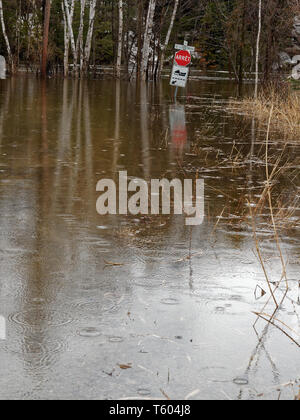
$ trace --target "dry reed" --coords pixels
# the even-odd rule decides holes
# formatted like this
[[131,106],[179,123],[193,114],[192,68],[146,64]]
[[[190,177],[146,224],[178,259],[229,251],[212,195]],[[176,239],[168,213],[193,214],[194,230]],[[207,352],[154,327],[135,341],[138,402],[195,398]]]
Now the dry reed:
[[290,139],[300,140],[300,96],[299,92],[288,89],[284,89],[284,94],[279,88],[261,92],[257,99],[251,98],[246,98],[240,101],[231,101],[228,107],[229,112],[242,114],[253,119],[253,116],[261,123],[267,126],[269,121],[270,112],[272,108],[272,114],[271,129],[283,133],[285,138]]

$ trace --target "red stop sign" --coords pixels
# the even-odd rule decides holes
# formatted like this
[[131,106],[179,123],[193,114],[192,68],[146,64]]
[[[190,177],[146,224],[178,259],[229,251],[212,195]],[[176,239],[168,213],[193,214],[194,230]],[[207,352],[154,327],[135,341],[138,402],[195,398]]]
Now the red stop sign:
[[189,51],[182,50],[178,52],[177,52],[175,56],[175,60],[177,64],[177,65],[186,67],[187,66],[191,63],[191,55]]

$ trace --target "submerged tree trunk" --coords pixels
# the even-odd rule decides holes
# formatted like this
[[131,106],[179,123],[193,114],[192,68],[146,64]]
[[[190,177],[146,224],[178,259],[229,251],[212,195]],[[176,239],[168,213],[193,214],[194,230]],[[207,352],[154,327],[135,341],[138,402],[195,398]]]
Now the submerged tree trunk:
[[78,55],[79,53],[80,61],[80,72],[81,74],[83,70],[84,60],[84,52],[83,41],[84,21],[84,20],[86,0],[81,0],[80,19],[80,23],[78,36],[76,48],[76,54],[74,62],[75,69],[75,73],[77,76],[78,72],[77,66],[78,62]]
[[[70,37],[70,32],[68,28],[68,24],[67,17],[64,5],[64,1],[62,0],[62,8],[64,20],[64,77],[68,77],[69,67],[69,57]],[[74,0],[72,0],[71,5],[71,9],[70,14],[71,26],[73,22],[74,11],[74,7],[75,5]]]
[[84,56],[84,65],[86,71],[88,69],[91,51],[92,42],[93,36],[94,26],[96,11],[97,0],[92,0],[90,4],[89,25],[86,42]]
[[241,32],[241,42],[239,48],[239,82],[240,86],[243,82],[244,76],[244,57],[245,39],[245,35],[246,15],[246,0],[243,0],[243,4],[242,9],[243,7],[242,13]]
[[137,56],[137,78],[140,78],[141,70],[142,47],[143,41],[142,37],[143,21],[144,4],[143,0],[139,0],[138,13],[138,26],[137,30],[138,34]]
[[118,40],[117,58],[116,67],[116,76],[119,80],[121,76],[122,51],[123,47],[123,0],[119,0],[118,11],[119,9],[119,21]]
[[47,74],[47,70],[48,50],[49,32],[50,18],[51,4],[51,0],[45,0],[44,3],[44,20],[43,41],[43,50],[42,57],[41,72],[41,76],[46,79]]
[[76,62],[77,64],[76,51],[76,47],[75,42],[73,29],[72,24],[73,19],[72,10],[72,6],[71,8],[71,12],[69,8],[68,0],[63,0],[64,2],[65,13],[67,22],[68,31],[69,35],[69,39],[71,43],[71,46],[74,62],[76,58]]
[[147,77],[148,64],[149,60],[150,50],[150,45],[153,32],[153,25],[154,17],[156,6],[156,0],[150,0],[148,11],[145,31],[143,49],[141,67],[141,77],[143,81],[146,81]]
[[138,13],[137,32],[138,33],[137,50],[137,78],[140,78],[141,72],[141,63],[142,53],[143,37],[142,33],[143,25],[143,20],[144,4],[143,0],[139,0]]
[[63,2],[62,0],[61,6],[63,15],[64,25],[64,77],[67,77],[68,73],[68,67],[69,49],[69,33],[67,27],[67,22],[66,15]]
[[259,72],[259,66],[260,46],[261,33],[262,25],[262,0],[259,0],[258,15],[258,32],[257,36],[256,55],[256,66],[255,85],[255,91],[254,96],[256,100],[258,96]]
[[239,51],[238,56],[239,54],[239,67],[238,65],[239,71],[238,76],[239,82],[239,86],[238,88],[240,97],[242,94],[244,78],[244,58],[245,40],[245,36],[246,16],[246,0],[243,0],[242,5],[242,12],[241,33],[241,41],[239,47]]
[[165,57],[166,50],[169,44],[170,39],[171,35],[174,25],[177,12],[179,4],[179,0],[175,0],[175,2],[172,16],[171,20],[167,34],[164,45],[163,44],[162,50],[161,59],[158,76],[160,76],[163,70],[164,65]]
[[0,16],[2,29],[3,35],[5,42],[8,55],[8,57],[10,69],[11,72],[14,73],[14,63],[12,54],[8,37],[7,35],[5,23],[3,13],[3,7],[2,0],[0,0]]

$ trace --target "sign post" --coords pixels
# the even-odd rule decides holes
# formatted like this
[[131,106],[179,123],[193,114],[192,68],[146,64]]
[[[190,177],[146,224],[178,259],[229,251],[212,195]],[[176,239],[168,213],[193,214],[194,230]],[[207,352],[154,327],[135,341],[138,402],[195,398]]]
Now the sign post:
[[175,44],[175,48],[177,51],[175,55],[171,77],[170,85],[176,87],[175,96],[175,101],[177,96],[178,91],[178,87],[185,88],[188,80],[189,72],[189,67],[192,58],[191,55],[195,50],[195,47],[188,46],[188,42],[184,42],[184,45]]

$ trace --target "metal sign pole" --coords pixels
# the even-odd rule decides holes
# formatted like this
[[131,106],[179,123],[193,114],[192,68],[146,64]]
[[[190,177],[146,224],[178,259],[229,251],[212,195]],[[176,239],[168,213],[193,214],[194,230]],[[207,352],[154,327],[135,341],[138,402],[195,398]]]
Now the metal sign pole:
[[195,47],[188,46],[188,42],[186,40],[183,45],[176,44],[175,49],[180,51],[176,52],[173,64],[172,73],[171,78],[170,85],[176,87],[175,92],[175,103],[176,103],[178,92],[179,87],[185,88],[189,77],[189,65],[191,62],[191,53],[195,52]]

